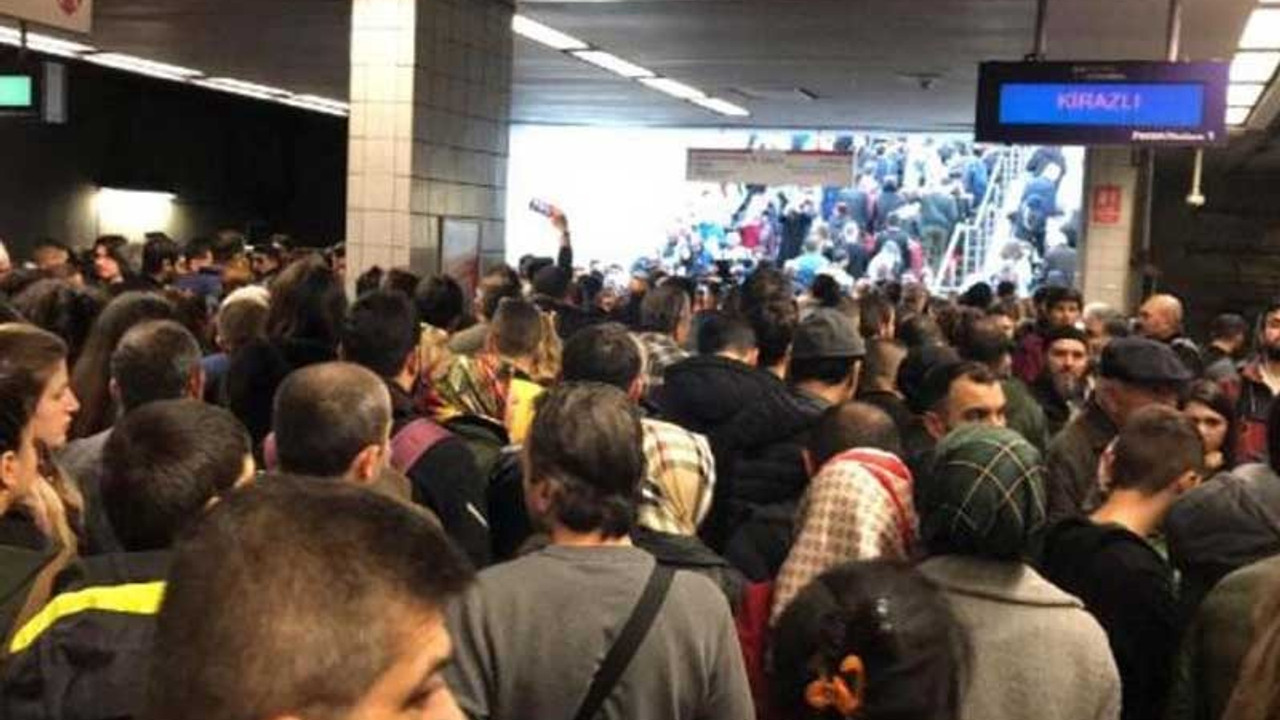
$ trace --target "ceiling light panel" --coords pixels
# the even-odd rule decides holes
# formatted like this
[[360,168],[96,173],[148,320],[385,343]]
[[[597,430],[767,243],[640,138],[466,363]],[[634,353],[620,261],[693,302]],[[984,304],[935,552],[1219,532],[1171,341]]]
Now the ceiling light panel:
[[586,50],[590,47],[583,41],[544,25],[521,15],[514,15],[512,21],[512,29],[516,34],[539,43],[556,50],[563,51]]
[[669,78],[657,77],[659,78],[641,78],[640,82],[653,89],[683,100],[705,99],[707,94],[697,89]]
[[1280,51],[1249,51],[1237,53],[1230,66],[1230,80],[1234,83],[1265,83],[1270,81],[1280,64]]
[[1253,11],[1242,35],[1239,46],[1243,50],[1253,50],[1280,49],[1280,7],[1259,7]]
[[725,100],[718,98],[703,98],[701,99],[691,99],[692,103],[711,111],[723,115],[733,117],[748,117],[751,113],[746,109]]
[[99,53],[85,56],[86,60],[95,64],[158,78],[179,81],[185,81],[204,76],[201,71],[154,61],[119,53]]
[[1229,107],[1226,112],[1226,121],[1228,125],[1235,126],[1239,126],[1243,125],[1247,122],[1248,118],[1252,111],[1252,108],[1244,107]]
[[572,51],[571,56],[629,79],[651,78],[657,75],[651,71],[607,52],[598,50]]
[[1233,107],[1252,107],[1259,99],[1265,87],[1263,84],[1232,84],[1228,86],[1227,101],[1228,106]]

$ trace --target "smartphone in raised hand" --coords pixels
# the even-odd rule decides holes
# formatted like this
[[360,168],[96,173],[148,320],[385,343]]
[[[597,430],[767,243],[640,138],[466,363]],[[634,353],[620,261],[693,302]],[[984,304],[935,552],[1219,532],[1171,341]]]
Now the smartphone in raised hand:
[[529,209],[534,212],[549,218],[561,213],[555,205],[542,199],[534,198],[529,202]]

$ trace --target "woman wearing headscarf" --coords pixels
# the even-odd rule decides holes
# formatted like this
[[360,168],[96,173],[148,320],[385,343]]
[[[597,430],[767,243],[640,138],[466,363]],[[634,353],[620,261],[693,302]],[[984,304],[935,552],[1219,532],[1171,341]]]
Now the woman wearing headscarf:
[[632,533],[633,544],[653,554],[660,564],[703,574],[719,586],[734,610],[739,606],[746,583],[745,577],[726,560],[707,547],[697,536],[698,529],[710,512],[716,479],[714,457],[706,438],[675,425],[647,418],[642,421],[643,447],[646,460],[646,473],[641,486],[642,497],[636,529]]
[[911,559],[917,542],[918,522],[914,506],[911,473],[898,457],[887,452],[871,449],[853,449],[831,458],[813,479],[799,507],[795,542],[781,569],[776,585],[771,616],[774,623],[802,589],[827,570],[850,561],[881,559],[904,561]]
[[965,426],[946,437],[937,447],[931,482],[918,485],[916,500],[921,519],[921,537],[932,558],[920,566],[921,572],[943,590],[972,643],[974,661],[960,716],[965,720],[1020,720],[1033,713],[1039,720],[1118,719],[1122,700],[1119,675],[1104,631],[1076,599],[1049,583],[1026,563],[1031,538],[1042,529],[1047,519],[1041,455],[1020,435],[1005,428]]

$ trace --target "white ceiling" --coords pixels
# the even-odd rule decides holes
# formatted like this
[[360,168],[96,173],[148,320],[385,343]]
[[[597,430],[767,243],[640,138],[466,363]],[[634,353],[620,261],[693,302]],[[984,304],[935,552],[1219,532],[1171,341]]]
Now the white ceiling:
[[[738,123],[754,126],[836,128],[966,129],[972,122],[977,66],[984,59],[1019,59],[1031,49],[1036,0],[524,0],[520,12],[654,70],[746,106],[754,115]],[[350,0],[97,0],[92,45],[296,91],[346,98]],[[519,38],[516,43],[513,101],[513,119],[525,122],[672,125],[723,125],[735,122],[678,101]],[[1048,58],[1157,60],[1163,56],[1166,0],[1050,0]],[[1188,59],[1229,58],[1254,0],[1186,0],[1182,55]],[[791,91],[800,86],[819,95],[816,101],[799,100]],[[922,91],[914,75],[937,76],[932,88]]]

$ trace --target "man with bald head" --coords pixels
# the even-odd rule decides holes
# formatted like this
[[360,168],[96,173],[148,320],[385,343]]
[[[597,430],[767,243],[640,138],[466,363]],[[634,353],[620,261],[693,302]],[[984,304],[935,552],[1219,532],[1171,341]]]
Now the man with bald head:
[[1172,349],[1191,373],[1198,377],[1203,373],[1203,363],[1199,349],[1193,341],[1183,335],[1184,329],[1184,307],[1180,299],[1175,296],[1166,294],[1156,294],[1147,299],[1139,309],[1139,332],[1144,337],[1164,343]]
[[362,485],[373,485],[380,479],[388,460],[392,416],[390,395],[383,380],[369,370],[355,364],[334,362],[309,366],[291,373],[281,385],[275,397],[273,434],[279,469],[285,473],[322,478],[343,479]]

